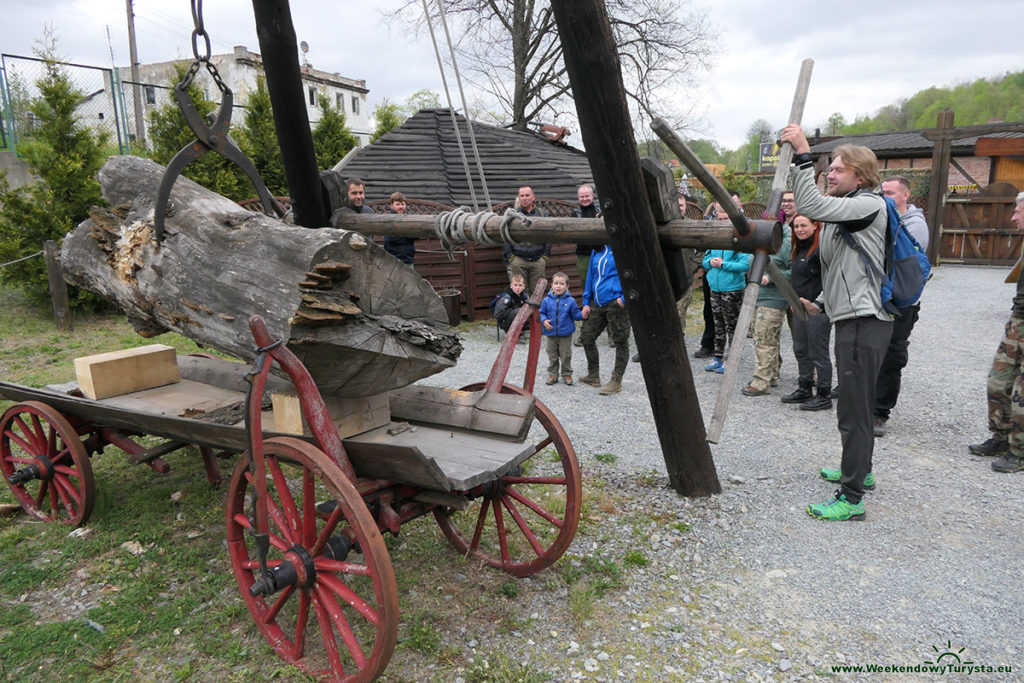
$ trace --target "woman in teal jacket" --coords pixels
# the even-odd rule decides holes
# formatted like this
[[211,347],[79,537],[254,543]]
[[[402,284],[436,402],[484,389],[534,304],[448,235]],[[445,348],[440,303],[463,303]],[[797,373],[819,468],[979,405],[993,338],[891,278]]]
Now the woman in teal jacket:
[[711,305],[715,323],[714,359],[704,370],[721,374],[724,370],[723,360],[727,345],[727,337],[730,346],[735,335],[735,331],[742,301],[750,255],[745,253],[728,250],[709,250],[704,254],[703,265],[711,293]]

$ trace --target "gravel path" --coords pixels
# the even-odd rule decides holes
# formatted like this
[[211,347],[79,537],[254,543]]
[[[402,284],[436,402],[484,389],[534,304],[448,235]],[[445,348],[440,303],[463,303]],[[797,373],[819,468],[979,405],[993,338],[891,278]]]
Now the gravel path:
[[[542,588],[543,575],[526,581],[520,610],[530,617],[530,629],[506,640],[498,633],[468,633],[465,638],[488,640],[487,652],[499,650],[532,662],[554,680],[785,680],[826,678],[835,664],[917,667],[950,651],[977,666],[1013,666],[1014,674],[973,674],[969,680],[1019,680],[1024,666],[1024,600],[1019,569],[1023,542],[1019,522],[1024,516],[1024,476],[993,473],[988,459],[967,455],[965,444],[986,438],[985,377],[1009,310],[1012,288],[1002,283],[1006,269],[946,266],[934,270],[913,335],[900,403],[874,453],[878,490],[867,495],[867,522],[830,524],[810,519],[803,506],[829,498],[833,488],[816,477],[819,466],[838,466],[840,447],[834,411],[802,412],[777,400],[796,385],[796,362],[785,351],[780,385],[771,396],[750,398],[737,391],[752,370],[750,339],[721,443],[711,448],[725,492],[709,499],[687,500],[670,491],[639,364],[630,363],[620,395],[602,398],[591,386],[545,386],[540,376],[535,394],[558,415],[579,453],[585,476],[620,494],[619,513],[609,517],[608,528],[588,529],[574,542],[569,558],[639,547],[653,560],[648,567],[632,570],[621,592],[609,598],[602,617],[579,626],[552,623],[559,610],[544,608],[565,597]],[[465,351],[458,367],[430,379],[437,384],[457,386],[484,379],[497,348],[493,326],[479,325],[462,334]],[[691,361],[706,420],[721,379]],[[634,522],[640,513],[684,520],[693,527],[678,533],[652,522],[647,533]],[[613,351],[600,341],[604,378],[610,372]],[[875,680],[917,680],[921,674],[904,671]],[[573,349],[577,376],[587,371],[581,348]],[[509,376],[518,381],[524,369],[520,356]],[[594,454],[615,454],[612,465],[597,461]],[[783,330],[783,350],[792,349],[788,330]],[[839,680],[872,676],[838,673]],[[952,654],[939,663],[955,663]]]

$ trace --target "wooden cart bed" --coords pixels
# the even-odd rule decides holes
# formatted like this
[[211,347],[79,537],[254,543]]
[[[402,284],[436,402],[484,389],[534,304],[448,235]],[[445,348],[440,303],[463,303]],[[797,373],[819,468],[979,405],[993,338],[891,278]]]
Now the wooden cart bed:
[[[395,392],[391,402],[393,421],[383,426],[342,439],[357,474],[440,491],[464,491],[509,472],[536,451],[525,439],[533,417],[533,398],[509,394],[491,395],[480,401],[478,392],[461,392],[415,385]],[[102,426],[239,452],[247,449],[244,421],[245,379],[249,366],[224,360],[189,356],[179,358],[180,382],[97,400],[81,396],[76,382],[37,389],[0,381],[0,395],[13,401],[41,401],[64,413]],[[275,430],[273,409],[262,411],[265,437],[285,435]],[[292,385],[282,378],[270,376],[267,390],[288,391]],[[461,425],[458,429],[426,422],[439,418]],[[457,404],[453,411],[435,409],[439,400]],[[487,409],[475,409],[473,394]]]

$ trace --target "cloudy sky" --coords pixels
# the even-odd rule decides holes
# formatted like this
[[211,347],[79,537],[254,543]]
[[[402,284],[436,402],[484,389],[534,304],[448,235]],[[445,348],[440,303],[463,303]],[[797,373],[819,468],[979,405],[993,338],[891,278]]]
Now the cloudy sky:
[[[752,122],[761,117],[777,128],[786,123],[801,62],[807,57],[816,61],[803,123],[809,127],[822,124],[836,110],[851,120],[930,86],[943,86],[1024,69],[1023,0],[928,1],[924,0],[840,6],[807,0],[789,0],[775,5],[758,0],[720,0],[705,3],[720,36],[712,70],[700,77],[702,85],[696,91],[672,93],[677,101],[696,112],[698,129],[684,134],[710,137],[729,149],[741,144]],[[298,39],[309,43],[308,59],[316,68],[367,81],[371,108],[385,97],[398,102],[422,88],[443,92],[430,40],[384,22],[383,13],[402,5],[402,0],[292,0],[292,13]],[[104,66],[129,63],[124,0],[5,0],[5,16],[0,28],[0,52],[28,56],[47,22],[56,30],[59,54],[76,63]],[[188,0],[135,0],[136,30],[140,62],[155,62],[191,56],[192,15]],[[227,52],[237,44],[258,52],[251,2],[244,0],[207,0],[204,6],[205,24],[216,53]],[[570,141],[580,144],[578,133]]]

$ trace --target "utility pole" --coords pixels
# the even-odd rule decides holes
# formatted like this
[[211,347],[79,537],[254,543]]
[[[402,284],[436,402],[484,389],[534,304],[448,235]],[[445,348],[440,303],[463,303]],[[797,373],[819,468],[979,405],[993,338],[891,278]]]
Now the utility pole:
[[130,66],[133,96],[136,138],[136,143],[142,147],[146,148],[144,122],[139,71],[139,65],[135,34],[133,4],[133,0],[126,0],[127,21],[130,53]]

